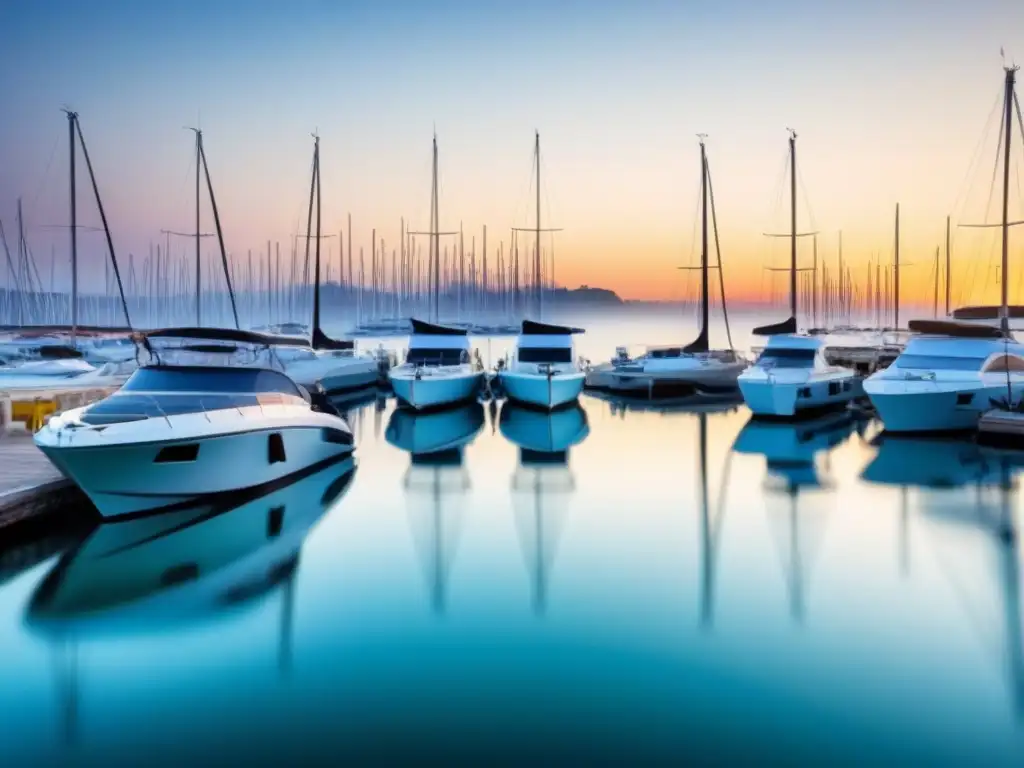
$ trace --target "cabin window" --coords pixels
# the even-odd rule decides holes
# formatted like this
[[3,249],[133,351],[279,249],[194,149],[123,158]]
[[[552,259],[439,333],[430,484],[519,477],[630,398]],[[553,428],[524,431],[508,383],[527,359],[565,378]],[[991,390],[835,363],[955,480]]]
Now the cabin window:
[[161,573],[159,580],[161,587],[172,587],[184,583],[198,579],[200,571],[198,565],[194,562],[190,562],[174,566],[168,568]]
[[762,353],[757,362],[757,366],[771,368],[807,368],[812,366],[817,352],[813,349],[796,349],[778,348],[776,349],[767,349]]
[[277,371],[255,368],[216,368],[200,366],[147,366],[136,370],[123,386],[121,391],[154,392],[266,393],[271,392],[302,396],[296,384],[285,375]]
[[342,445],[353,445],[353,438],[350,433],[340,429],[334,428],[323,428],[321,434],[323,442]]
[[405,362],[418,365],[457,365],[468,361],[469,357],[468,351],[461,348],[409,348]]
[[571,348],[565,347],[520,347],[517,354],[519,362],[528,363],[572,363],[572,352]]
[[839,394],[841,390],[841,383],[834,381],[828,383],[828,392],[829,396]]
[[179,444],[166,446],[161,449],[154,460],[155,463],[173,463],[194,462],[197,458],[199,450],[199,443],[193,443],[191,444]]
[[1001,354],[990,361],[985,367],[984,372],[997,372],[1001,373],[1012,372],[1024,372],[1024,359],[1016,355]]
[[843,391],[847,391],[845,392],[851,391],[852,387],[852,383],[850,381],[846,381],[844,382],[843,383]]
[[267,538],[274,538],[281,534],[283,527],[285,508],[284,506],[279,506],[270,509],[268,513],[267,528]]
[[268,437],[268,462],[271,464],[286,462],[286,454],[282,435],[279,433],[271,433]]
[[960,393],[957,395],[956,406],[965,406],[970,405],[974,397],[974,393]]
[[811,389],[808,387],[803,387],[798,390],[798,397],[805,399],[809,399],[811,396]]
[[933,355],[911,354],[904,353],[897,358],[894,364],[897,368],[928,370],[980,371],[986,358],[980,357],[945,356]]
[[651,359],[678,358],[682,356],[682,348],[669,348],[667,349],[662,349],[650,350],[648,354]]

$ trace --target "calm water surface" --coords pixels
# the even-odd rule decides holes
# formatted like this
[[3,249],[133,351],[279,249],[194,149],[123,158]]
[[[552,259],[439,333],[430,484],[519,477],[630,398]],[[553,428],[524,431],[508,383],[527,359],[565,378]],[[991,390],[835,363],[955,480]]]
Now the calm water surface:
[[548,417],[498,402],[423,417],[396,411],[390,399],[353,405],[358,458],[270,496],[166,519],[99,528],[76,547],[21,571],[8,571],[0,584],[0,751],[5,765],[251,761],[462,758],[493,762],[557,757],[622,762],[777,758],[809,763],[1024,765],[1024,659],[1019,552],[1009,532],[1021,516],[1016,476],[1024,460],[962,442],[878,439],[879,425],[835,416],[795,426],[752,424],[745,409],[628,406],[587,396],[578,407]]

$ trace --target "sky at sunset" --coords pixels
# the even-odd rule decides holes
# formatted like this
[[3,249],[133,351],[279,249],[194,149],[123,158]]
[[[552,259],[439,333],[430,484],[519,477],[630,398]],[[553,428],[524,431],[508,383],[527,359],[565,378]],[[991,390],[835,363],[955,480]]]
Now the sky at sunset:
[[[67,105],[78,111],[120,257],[144,255],[163,229],[192,230],[194,214],[193,137],[182,126],[201,125],[228,248],[237,255],[304,230],[314,129],[321,134],[324,230],[338,233],[351,212],[354,244],[369,251],[371,227],[390,249],[398,245],[401,217],[418,229],[428,228],[431,136],[436,127],[440,151],[442,229],[466,228],[467,242],[487,224],[490,258],[513,226],[532,226],[531,167],[534,129],[541,131],[544,224],[565,229],[553,237],[559,284],[610,287],[626,298],[679,298],[686,278],[674,267],[693,263],[699,175],[698,132],[706,135],[730,295],[749,300],[765,295],[772,279],[764,266],[784,264],[786,244],[761,235],[788,227],[784,175],[788,126],[799,131],[801,230],[819,229],[819,257],[834,261],[839,229],[851,269],[862,276],[870,258],[891,257],[894,206],[901,202],[905,292],[922,301],[931,296],[934,250],[943,240],[946,215],[975,223],[984,215],[996,152],[1003,71],[999,51],[1024,63],[1024,3],[1019,0],[756,1],[602,0],[291,2],[184,0],[172,3],[34,0],[0,3],[0,216],[11,244],[18,196],[23,198],[27,235],[38,260],[67,260],[67,212]],[[962,302],[995,297],[996,232],[955,231],[954,296]],[[1024,146],[1016,132],[1010,219],[1024,219],[1018,167],[1024,167]],[[103,238],[82,232],[82,260],[102,276]],[[100,223],[80,164],[80,220]],[[1024,276],[1024,226],[1010,234],[1017,272]],[[1013,279],[1013,293],[1024,302],[1024,285]],[[800,258],[810,260],[810,241],[802,242]],[[993,202],[987,221],[998,221],[999,209]],[[204,201],[204,231],[213,225]]]

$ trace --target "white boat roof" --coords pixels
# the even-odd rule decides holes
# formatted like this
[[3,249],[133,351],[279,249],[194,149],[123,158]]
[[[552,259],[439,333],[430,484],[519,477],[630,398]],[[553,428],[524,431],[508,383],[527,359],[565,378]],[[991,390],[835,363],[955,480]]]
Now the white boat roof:
[[802,334],[778,334],[769,336],[764,347],[765,350],[779,349],[799,349],[816,350],[825,346],[825,341],[824,337],[809,336]]

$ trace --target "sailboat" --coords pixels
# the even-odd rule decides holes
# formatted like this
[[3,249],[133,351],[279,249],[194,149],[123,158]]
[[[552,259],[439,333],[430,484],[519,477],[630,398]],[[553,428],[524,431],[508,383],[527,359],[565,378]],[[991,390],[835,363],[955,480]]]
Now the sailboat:
[[952,320],[912,320],[908,325],[916,334],[891,366],[870,376],[865,383],[864,389],[888,432],[927,432],[969,430],[976,428],[982,415],[1004,399],[1008,409],[1024,390],[1024,347],[1015,340],[1010,332],[1009,281],[1009,228],[1018,222],[1009,222],[1009,184],[1016,67],[1005,67],[1004,94],[1002,223],[1002,260],[1002,299],[1000,307],[974,307],[955,312]]
[[[69,223],[71,267],[71,325],[34,325],[23,323],[15,327],[0,327],[0,332],[11,332],[11,336],[0,339],[0,363],[9,363],[0,367],[0,389],[10,392],[18,390],[45,388],[46,382],[63,385],[66,379],[90,373],[95,387],[118,386],[131,371],[133,355],[125,352],[125,343],[133,351],[134,347],[123,335],[132,332],[130,317],[114,249],[113,240],[77,112],[66,110],[69,134],[69,191],[70,213]],[[78,258],[77,244],[78,240],[76,161],[79,146],[83,153],[108,249],[108,254],[117,284],[126,327],[110,328],[80,324],[79,319]],[[118,362],[126,365],[102,367],[107,362]],[[21,207],[19,199],[18,218],[21,224]]]
[[[737,378],[749,365],[749,361],[732,349],[711,350],[709,343],[709,200],[714,221],[714,213],[710,174],[704,138],[701,134],[700,139],[702,216],[701,287],[701,330],[697,338],[687,346],[665,346],[648,348],[644,354],[631,359],[622,346],[613,361],[593,367],[587,374],[587,386],[619,393],[643,394],[650,398],[691,396],[710,397],[734,396],[737,392]],[[720,284],[722,288],[722,299],[725,306],[724,280],[721,276],[721,259],[719,255]],[[715,219],[714,230],[717,251],[717,223]]]
[[577,401],[583,389],[586,375],[576,361],[574,335],[583,333],[582,329],[524,320],[511,358],[506,365],[500,362],[497,377],[500,385],[509,399],[522,404],[551,410]]
[[746,404],[756,416],[792,417],[835,407],[845,407],[848,402],[863,395],[862,379],[855,370],[829,364],[825,354],[825,337],[797,333],[797,246],[796,157],[796,132],[790,129],[789,149],[791,192],[791,230],[789,234],[791,250],[790,269],[790,318],[782,322],[753,329],[756,335],[768,336],[768,342],[755,363],[738,377],[739,386]]
[[[382,361],[387,359],[370,354],[357,354],[352,340],[336,340],[326,336],[321,327],[321,302],[320,287],[321,265],[321,197],[319,136],[314,135],[314,149],[306,243],[306,264],[309,262],[310,239],[315,239],[313,312],[310,348],[284,347],[279,355],[285,361],[285,374],[309,391],[319,385],[328,395],[361,389],[376,384],[380,378]],[[314,236],[311,231],[314,194],[316,199],[316,231]]]
[[440,259],[439,238],[442,233],[439,229],[438,170],[438,148],[435,134],[432,146],[431,230],[427,233],[431,238],[430,259],[432,287],[432,322],[427,322],[414,318],[410,320],[412,328],[407,355],[404,363],[390,370],[389,379],[397,399],[403,404],[419,411],[453,405],[477,398],[483,379],[483,369],[477,360],[473,362],[467,329],[441,325],[439,321]]

